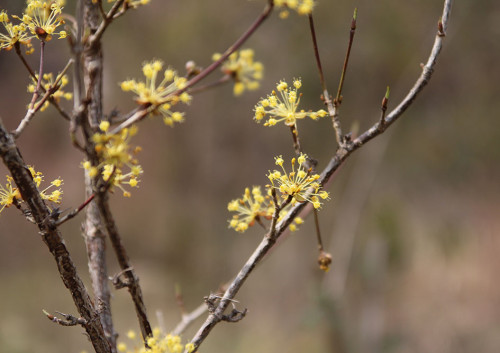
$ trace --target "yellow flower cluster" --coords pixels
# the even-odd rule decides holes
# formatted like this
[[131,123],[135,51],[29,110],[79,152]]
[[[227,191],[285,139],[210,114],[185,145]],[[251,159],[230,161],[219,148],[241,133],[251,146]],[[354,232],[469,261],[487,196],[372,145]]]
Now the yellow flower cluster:
[[282,121],[288,126],[295,126],[297,119],[302,119],[309,117],[314,120],[327,115],[326,111],[322,109],[314,112],[310,111],[307,112],[303,110],[298,111],[298,106],[300,102],[300,96],[297,92],[301,88],[302,84],[300,79],[295,79],[293,83],[293,88],[289,88],[287,83],[285,81],[281,81],[276,85],[280,96],[273,90],[271,95],[268,95],[267,98],[261,99],[257,104],[254,109],[255,114],[254,119],[258,122],[262,121],[266,115],[270,115],[268,119],[264,124],[264,126],[273,126]]
[[65,23],[62,16],[62,12],[64,1],[60,0],[56,1],[48,0],[27,0],[27,6],[21,17],[14,15],[10,16],[20,22],[17,24],[12,24],[6,11],[0,11],[0,20],[8,34],[0,33],[0,50],[11,50],[17,42],[26,47],[26,53],[31,54],[34,50],[31,44],[31,39],[35,37],[42,41],[46,42],[51,40],[53,35],[58,35],[59,39],[67,37],[67,32],[57,28]]
[[[61,77],[58,75],[55,79],[53,73],[47,73],[42,75],[42,79],[41,86],[47,91],[54,88],[58,80],[58,88],[52,95],[52,96],[56,102],[59,102],[62,97],[67,100],[71,100],[73,96],[72,93],[63,91],[62,88],[66,86],[68,82],[68,78],[66,74]],[[32,83],[28,85],[27,89],[29,93],[34,93],[37,84],[38,76],[36,74],[36,79],[32,77]],[[46,101],[41,108],[41,111],[44,111],[48,106],[50,102]]]
[[286,10],[289,9],[296,11],[299,15],[307,15],[311,14],[315,4],[314,0],[274,0],[274,5],[279,8],[284,8],[280,13],[280,17],[283,19],[288,17],[290,13]]
[[[130,152],[129,139],[137,133],[137,127],[133,126],[129,129],[127,128],[116,134],[111,134],[107,133],[110,125],[106,120],[100,123],[100,128],[103,133],[95,133],[92,138],[95,145],[95,150],[102,162],[97,166],[92,166],[89,161],[84,161],[83,164],[84,169],[88,170],[91,177],[97,176],[100,170],[104,181],[110,182],[112,186],[120,188],[123,192],[123,196],[127,197],[131,196],[130,192],[124,189],[123,185],[127,184],[132,187],[137,187],[139,182],[138,177],[143,171],[137,160],[132,156],[140,151],[140,147],[137,147]],[[123,172],[124,167],[130,168],[128,173]]]
[[[17,202],[23,202],[18,188],[13,186],[13,178],[7,175],[7,181],[6,186],[0,185],[0,212],[2,212],[4,208],[10,207]],[[63,191],[59,187],[63,185],[63,180],[58,178],[49,183],[51,184],[40,192],[42,199],[58,204],[62,203],[61,202],[61,198]],[[33,166],[27,166],[38,189],[42,183],[44,177],[42,173],[35,170]],[[49,189],[53,189],[53,190],[49,192]],[[54,190],[53,187],[58,188]]]
[[[160,329],[154,328],[152,337],[147,338],[146,342],[149,348],[145,348],[143,344],[140,344],[140,348],[135,348],[131,351],[126,344],[122,342],[117,345],[118,351],[124,353],[181,353],[185,350],[189,353],[193,352],[195,347],[192,343],[182,345],[180,336],[168,334],[169,335],[162,335]],[[126,336],[131,340],[135,340],[137,336],[134,331],[129,331]]]
[[[283,166],[284,161],[281,156],[275,157],[275,164],[281,167],[282,171],[275,170],[271,172],[269,172],[268,177],[271,182],[272,187],[280,191],[284,200],[292,196],[292,205],[298,202],[309,202],[317,209],[321,207],[321,203],[320,199],[324,200],[329,198],[328,192],[323,190],[320,192],[321,186],[317,181],[320,177],[317,173],[312,175],[310,171],[305,171],[303,165],[307,159],[307,155],[301,153],[298,159],[292,158],[291,162],[292,166],[292,171],[288,174]],[[296,163],[298,163],[298,168],[295,170]]]
[[[58,189],[51,191],[49,195],[48,190],[54,186],[58,188],[63,184],[63,180],[58,178],[53,180],[50,185],[40,192],[42,199],[50,201],[59,204],[61,201],[62,190]],[[43,181],[43,174],[40,172],[36,172],[33,167],[29,166],[29,170],[38,189]]]
[[133,80],[128,80],[121,82],[120,86],[123,91],[131,91],[137,94],[136,100],[138,104],[152,106],[152,111],[163,116],[164,123],[171,126],[184,120],[183,113],[177,112],[172,112],[171,108],[179,102],[189,104],[192,98],[188,93],[184,92],[179,95],[173,93],[186,87],[187,78],[178,76],[177,72],[169,68],[163,71],[163,78],[158,77],[158,73],[163,70],[163,63],[159,60],[152,60],[154,61],[144,63],[142,69],[143,73],[146,78],[145,82]]
[[[251,90],[259,89],[259,82],[263,76],[263,66],[261,62],[254,62],[254,51],[251,49],[244,49],[240,51],[232,53],[224,63],[221,68],[224,73],[231,76],[235,82],[233,89],[234,95],[238,96],[242,94],[246,89]],[[222,55],[217,53],[213,55],[213,61],[218,60]]]
[[243,197],[230,201],[227,208],[229,212],[237,212],[229,223],[229,227],[234,229],[239,232],[244,232],[250,227],[254,225],[255,221],[262,222],[262,219],[271,219],[275,208],[274,203],[270,195],[263,195],[259,186],[253,186],[251,193],[249,188],[246,188]]
[[51,40],[52,36],[56,34],[59,35],[59,39],[67,37],[67,32],[63,30],[56,31],[59,26],[65,23],[62,17],[62,3],[56,1],[42,0],[28,0],[26,9],[21,21],[27,26],[33,36],[35,36],[39,39],[45,41]]
[[8,15],[6,11],[0,11],[0,21],[4,27],[8,34],[0,33],[0,50],[11,50],[16,43],[20,43],[26,47],[26,53],[31,54],[34,50],[29,36],[27,32],[27,28],[25,24],[21,22],[21,23],[14,25],[10,20]]
[[8,176],[6,176],[7,180],[5,187],[4,186],[0,184],[0,212],[2,212],[4,208],[9,207],[16,201],[14,200],[18,200],[22,197],[21,196],[18,189],[17,188],[13,186],[13,181],[12,177]]
[[[241,233],[245,232],[248,228],[252,226],[257,222],[261,224],[263,220],[270,220],[272,217],[275,210],[275,205],[271,195],[271,189],[267,187],[267,195],[263,195],[259,186],[254,186],[251,191],[248,187],[241,198],[233,200],[228,204],[228,211],[238,213],[232,216],[234,217],[229,221],[229,227]],[[290,230],[295,231],[297,230],[297,226],[303,223],[303,221],[300,217],[296,217],[293,224],[290,225]],[[278,222],[289,212],[290,204],[279,213]]]

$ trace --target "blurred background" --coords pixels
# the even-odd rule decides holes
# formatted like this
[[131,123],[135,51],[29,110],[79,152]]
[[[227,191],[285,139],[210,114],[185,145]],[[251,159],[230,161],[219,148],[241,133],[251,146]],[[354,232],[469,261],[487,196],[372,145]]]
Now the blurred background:
[[[329,186],[332,199],[318,213],[326,250],[332,253],[333,262],[329,273],[320,272],[316,262],[318,254],[312,217],[298,231],[288,236],[256,270],[237,297],[239,308],[248,307],[248,316],[237,324],[219,324],[201,347],[201,352],[303,352],[438,353],[499,352],[500,344],[499,230],[500,108],[498,81],[500,74],[500,7],[495,0],[464,0],[455,2],[443,50],[430,84],[404,116],[385,133],[351,156]],[[321,109],[320,88],[307,21],[292,12],[288,20],[280,20],[275,12],[243,47],[255,49],[255,59],[265,64],[265,75],[260,89],[234,99],[231,84],[197,94],[186,112],[186,121],[172,129],[156,118],[143,121],[134,142],[143,148],[139,159],[145,171],[139,189],[127,200],[117,192],[112,199],[118,226],[140,279],[152,323],[158,327],[157,312],[164,318],[166,330],[171,330],[181,318],[173,286],[180,285],[187,310],[196,308],[204,298],[237,273],[264,234],[256,226],[242,235],[227,228],[227,202],[240,196],[247,186],[264,185],[275,155],[293,156],[290,132],[284,127],[265,128],[252,120],[254,104],[273,89],[280,79],[303,78],[303,109]],[[396,106],[421,72],[420,64],[428,59],[443,1],[351,0],[323,1],[315,9],[315,24],[329,92],[335,94],[347,44],[349,27],[354,8],[358,7],[358,25],[345,84],[340,113],[344,131],[363,131],[378,120],[381,100],[388,84],[391,88],[389,110]],[[142,78],[141,63],[157,57],[182,72],[188,59],[207,67],[214,52],[223,52],[253,22],[265,5],[265,0],[211,1],[156,1],[116,21],[104,35],[105,109],[126,112],[135,106],[130,95],[119,90],[118,82],[128,78]],[[13,207],[0,214],[0,351],[13,353],[93,351],[80,327],[65,328],[48,322],[41,309],[77,314],[69,294],[59,278],[53,258],[41,240],[34,225],[29,223]],[[47,182],[59,176],[65,180],[62,209],[77,207],[83,200],[82,154],[70,145],[67,123],[51,107],[36,117],[17,142],[25,161],[44,173]],[[29,79],[14,52],[0,52],[0,115],[8,129],[16,128],[30,99],[25,87]],[[299,127],[303,149],[325,167],[336,146],[330,120],[301,121]],[[63,236],[86,284],[89,284],[80,216],[62,226]],[[117,330],[128,345],[126,331],[139,329],[127,291],[113,291],[112,309]],[[64,40],[53,40],[47,44],[47,70],[60,71],[70,55]],[[22,1],[3,0],[1,6],[13,14],[21,14]],[[190,340],[205,316],[185,332],[184,340]],[[111,252],[108,261],[111,275],[119,269]],[[218,71],[205,79],[205,83],[215,81],[221,75]],[[74,2],[67,1],[66,12],[74,13]],[[38,67],[37,54],[28,58],[33,67]],[[2,184],[7,170],[1,165]]]

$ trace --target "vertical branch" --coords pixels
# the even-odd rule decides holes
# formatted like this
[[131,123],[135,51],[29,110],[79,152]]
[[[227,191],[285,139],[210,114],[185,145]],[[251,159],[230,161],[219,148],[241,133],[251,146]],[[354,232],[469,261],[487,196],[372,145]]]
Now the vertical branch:
[[336,132],[336,137],[340,147],[344,145],[344,138],[342,133],[341,126],[339,118],[339,110],[342,100],[342,90],[344,82],[348,64],[356,27],[357,9],[355,9],[351,24],[348,46],[342,70],[336,97],[333,102],[334,107],[332,116],[333,126]]
[[41,83],[43,75],[44,57],[45,40],[41,40],[40,43],[40,57],[39,70],[37,83],[34,94],[33,94],[29,110],[33,110],[35,103],[39,96],[41,87]]
[[[113,352],[116,352],[116,342],[117,334],[114,330],[111,312],[109,278],[107,270],[106,255],[106,246],[105,242],[106,234],[102,224],[99,212],[95,202],[90,202],[85,214],[85,220],[83,226],[84,237],[87,250],[89,272],[94,293],[99,310],[99,314],[106,336],[110,343]],[[93,178],[88,175],[88,171],[85,171],[85,192],[87,196],[92,194],[94,189],[92,183]]]
[[316,62],[320,77],[320,81],[323,91],[323,98],[327,107],[329,114],[332,119],[333,126],[335,133],[338,146],[343,148],[345,143],[339,118],[339,109],[342,99],[342,95],[341,95],[351,50],[356,28],[357,10],[356,8],[351,23],[349,41],[347,50],[342,70],[336,97],[332,102],[331,98],[327,89],[323,71],[319,54],[318,46],[315,31],[314,23],[312,15],[309,15],[309,22]]
[[[97,41],[91,46],[81,47],[84,33],[94,33],[100,22],[100,14],[99,5],[92,3],[92,0],[79,0],[77,49],[76,54],[83,67],[77,69],[83,73],[83,83],[85,93],[81,92],[78,96],[81,100],[80,107],[85,107],[85,111],[80,114],[80,121],[73,123],[82,125],[86,139],[86,148],[87,156],[93,165],[98,165],[99,161],[94,149],[91,137],[102,118],[102,92],[103,60],[101,42]],[[102,224],[99,210],[95,202],[91,202],[86,210],[83,228],[87,250],[89,271],[96,302],[99,308],[99,316],[107,338],[111,346],[112,352],[116,352],[116,341],[117,335],[114,329],[111,312],[110,293],[106,259],[105,228]],[[85,171],[85,192],[87,198],[91,196],[96,188],[96,181]],[[77,79],[76,84],[82,86],[82,79]],[[82,50],[83,57],[79,57]]]
[[[90,125],[92,129],[96,129],[101,121],[102,115],[102,102],[103,98],[102,91],[103,65],[103,59],[102,46],[100,41],[92,41],[91,45],[85,46],[83,54],[84,76],[84,82],[86,90],[90,95],[90,100],[88,116]],[[88,31],[91,35],[95,33],[100,23],[100,12],[98,4],[94,4],[92,0],[85,0],[84,13],[84,33]]]
[[323,251],[324,249],[324,248],[320,231],[319,220],[318,216],[318,212],[316,208],[313,208],[314,219],[316,232],[318,246],[318,250]]
[[297,124],[292,125],[294,126],[290,126],[291,133],[292,135],[294,148],[296,155],[300,155],[301,151],[302,151],[299,138]]
[[336,97],[334,100],[334,105],[336,106],[340,106],[342,98],[342,95],[341,95],[347,69],[349,59],[353,41],[356,28],[357,10],[356,8],[351,22],[349,41],[347,50],[340,79]]

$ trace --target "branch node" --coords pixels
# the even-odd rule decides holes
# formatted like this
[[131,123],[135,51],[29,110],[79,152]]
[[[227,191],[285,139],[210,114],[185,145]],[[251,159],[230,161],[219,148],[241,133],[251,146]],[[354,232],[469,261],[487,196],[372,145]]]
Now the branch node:
[[80,325],[84,326],[87,325],[87,320],[81,317],[76,317],[70,314],[65,314],[61,312],[55,311],[58,314],[64,317],[64,319],[61,319],[49,313],[45,310],[42,310],[49,320],[62,326],[73,326]]
[[442,21],[442,20],[441,18],[438,22],[438,31],[437,35],[440,37],[445,37],[446,35]]
[[[216,317],[221,321],[232,322],[232,323],[237,322],[243,319],[248,311],[246,307],[243,311],[241,311],[236,309],[235,303],[238,303],[238,301],[233,299],[225,298],[215,294],[210,294],[209,296],[205,296],[204,300],[208,308],[208,312]],[[232,311],[228,315],[220,314],[216,313],[219,304],[223,299],[230,301],[233,307]]]
[[221,319],[224,321],[234,323],[240,321],[245,317],[248,311],[246,307],[243,311],[236,310],[238,309],[233,308],[233,309],[229,315],[222,315]]
[[132,272],[134,268],[130,267],[129,267],[119,272],[112,277],[110,277],[110,278],[116,290],[126,287],[130,287],[132,283],[129,279],[124,277],[124,274],[129,271]]

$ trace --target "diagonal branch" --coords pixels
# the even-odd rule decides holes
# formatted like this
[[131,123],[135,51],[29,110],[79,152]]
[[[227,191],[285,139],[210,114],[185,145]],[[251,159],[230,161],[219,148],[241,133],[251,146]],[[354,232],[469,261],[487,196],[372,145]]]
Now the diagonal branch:
[[125,278],[125,283],[134,303],[140,326],[142,335],[145,341],[147,337],[152,336],[152,330],[147,315],[141,289],[139,285],[139,280],[131,264],[127,253],[123,244],[115,222],[109,206],[108,197],[107,193],[98,191],[96,200],[98,209],[112,244],[121,269]]
[[61,234],[55,224],[55,218],[45,204],[34,182],[33,178],[18,149],[11,134],[6,131],[0,119],[0,155],[4,163],[9,170],[24,200],[28,206],[37,225],[42,239],[54,257],[63,282],[70,292],[81,317],[84,321],[83,325],[97,353],[110,353],[111,349],[105,335],[97,313],[94,308],[90,297],[81,279],[66,247]]

